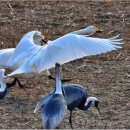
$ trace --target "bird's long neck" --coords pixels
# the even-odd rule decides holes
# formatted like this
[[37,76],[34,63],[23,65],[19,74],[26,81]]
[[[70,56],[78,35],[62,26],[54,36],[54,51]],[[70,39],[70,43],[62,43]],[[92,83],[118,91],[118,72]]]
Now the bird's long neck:
[[58,66],[60,65],[56,66],[56,71],[55,78],[56,76],[55,81],[55,94],[62,94],[62,85],[60,75],[60,66]]
[[90,99],[92,98],[91,97],[87,98],[87,99],[83,107],[83,110],[85,110],[89,109],[92,104],[92,101]]
[[60,79],[56,78],[56,85],[55,94],[62,94],[61,81]]
[[6,84],[4,82],[0,82],[0,92],[4,92],[6,88]]
[[82,29],[80,30],[76,30],[78,31],[71,32],[71,34],[75,34],[80,35],[86,34],[86,29]]

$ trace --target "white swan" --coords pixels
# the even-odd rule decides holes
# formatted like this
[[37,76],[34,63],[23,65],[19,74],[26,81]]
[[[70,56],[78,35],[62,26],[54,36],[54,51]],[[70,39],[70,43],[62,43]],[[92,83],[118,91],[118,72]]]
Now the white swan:
[[[67,34],[55,40],[50,42],[44,46],[42,47],[36,46],[32,46],[32,53],[30,49],[30,54],[25,62],[16,70],[7,76],[11,76],[19,74],[35,73],[36,74],[51,68],[54,67],[56,62],[62,64],[81,58],[87,56],[95,55],[112,51],[112,50],[116,50],[119,48],[123,48],[121,47],[122,41],[121,43],[122,39],[117,39],[118,36],[108,39],[97,38],[87,37],[80,35],[71,34]],[[27,42],[31,42],[29,43],[32,44],[32,41],[31,40]]]
[[[6,71],[6,73],[12,72],[13,71],[19,68],[20,66],[24,61],[28,55],[31,55],[30,50],[32,46],[32,43],[35,43],[36,45],[40,45],[42,39],[43,41],[44,37],[41,33],[41,32],[36,31],[33,31],[26,33],[22,38],[21,40],[16,47],[17,48],[12,48],[4,49],[0,50],[0,61],[3,61],[1,62],[0,62],[0,66],[1,70],[3,67]],[[81,34],[87,35],[92,34],[98,32],[99,32],[103,31],[98,28],[94,26],[89,26],[85,28],[77,31],[71,32],[69,33],[76,34],[82,35]],[[43,74],[48,76],[50,78],[54,78],[51,75],[48,70],[47,70],[43,72]],[[26,78],[29,77],[34,77],[34,75],[25,75],[22,77],[26,76]],[[30,43],[28,44],[28,39],[29,37],[32,41],[31,45]],[[45,45],[45,40],[42,44]]]
[[[24,61],[25,61],[28,56],[29,55],[30,55],[32,54],[28,52],[32,52],[32,49],[34,46],[41,47],[41,44],[45,45],[45,40],[43,43],[44,36],[40,33],[42,32],[36,31],[32,31],[27,33],[22,37],[22,38],[16,47],[17,48],[12,48],[4,49],[0,50],[0,69],[5,69],[6,71],[6,73],[12,72],[20,67]],[[50,75],[49,71],[47,69],[44,73],[47,75]],[[24,78],[24,76],[29,77],[34,77],[30,75],[24,75],[19,77]],[[30,42],[27,41],[32,41]]]
[[[15,48],[9,48],[0,50],[0,62],[1,60],[0,64],[0,68],[5,68],[9,63],[9,65],[10,67],[9,58],[12,65],[14,63],[12,63],[14,59],[12,58],[15,58],[19,56],[19,53],[21,56],[21,53],[20,53],[18,48],[19,48],[21,47],[17,47]],[[88,35],[99,32],[101,32],[103,31],[98,28],[94,26],[89,26],[85,28],[77,31],[70,32],[71,34],[75,34],[82,35],[80,34],[87,35]],[[33,34],[33,32],[29,32],[23,36],[21,40],[25,39],[25,37],[26,39],[28,35],[32,35],[33,42],[37,45],[40,45],[41,44],[41,40],[45,39],[44,38],[44,36],[39,32]],[[14,67],[10,68],[12,71],[16,68],[18,68],[13,66]],[[17,53],[15,52],[15,49],[17,49]],[[19,61],[18,64],[15,66],[19,66]],[[20,44],[22,43],[18,43],[18,45]],[[23,51],[21,52],[23,53],[25,52]],[[27,48],[24,49],[27,50]],[[14,54],[13,54],[14,52],[16,53]],[[21,63],[21,58],[20,61]],[[25,44],[27,44],[26,42]],[[8,62],[8,64],[6,63]]]

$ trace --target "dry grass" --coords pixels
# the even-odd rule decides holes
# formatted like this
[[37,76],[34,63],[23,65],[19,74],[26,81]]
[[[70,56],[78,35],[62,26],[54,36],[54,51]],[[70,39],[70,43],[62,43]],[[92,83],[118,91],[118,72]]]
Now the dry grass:
[[[71,81],[74,83],[78,83],[85,86],[88,90],[89,94],[97,97],[100,101],[100,108],[102,113],[102,117],[99,116],[98,117],[93,108],[86,112],[76,110],[73,115],[73,120],[74,128],[110,128],[108,129],[117,128],[130,128],[130,105],[129,101],[130,97],[130,80],[129,82],[130,67],[129,63],[130,57],[130,23],[129,25],[130,17],[130,1],[102,0],[98,2],[92,1],[76,1],[66,0],[62,1],[58,0],[52,1],[26,1],[26,3],[22,1],[8,1],[0,2],[0,48],[6,48],[15,47],[22,36],[28,31],[38,29],[45,35],[46,39],[50,39],[52,40],[71,31],[80,29],[85,27],[89,25],[95,25],[106,30],[101,34],[96,34],[95,37],[110,37],[119,34],[123,37],[125,44],[121,50],[114,52],[97,56],[90,57],[79,60],[63,65],[63,77],[72,76],[75,78]],[[41,77],[40,79],[34,80],[23,80],[23,84],[27,87],[23,90],[16,87],[10,89],[8,94],[4,99],[0,101],[1,105],[0,110],[1,114],[0,119],[0,128],[41,128],[41,112],[34,114],[32,112],[37,102],[41,96],[46,94],[52,89],[54,85],[54,81],[50,81],[45,77]],[[60,126],[60,128],[70,128],[68,121],[68,114],[63,122]]]

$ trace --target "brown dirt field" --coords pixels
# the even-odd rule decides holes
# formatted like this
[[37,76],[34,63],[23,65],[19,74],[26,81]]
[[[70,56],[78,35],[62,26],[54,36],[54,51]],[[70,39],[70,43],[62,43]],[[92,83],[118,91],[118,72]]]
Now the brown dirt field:
[[[103,129],[130,128],[130,57],[130,0],[123,1],[125,0],[115,0],[89,1],[77,1],[70,0],[62,1],[58,0],[50,1],[4,1],[0,1],[0,48],[6,48],[15,47],[22,36],[27,32],[37,29],[41,31],[45,36],[48,41],[48,39],[52,40],[65,34],[69,32],[83,28],[89,25],[95,25],[105,30],[102,34],[96,34],[95,37],[107,38],[120,34],[124,41],[123,49],[109,53],[96,56],[88,57],[68,63],[63,65],[63,69],[62,77],[73,77],[72,83],[77,83],[82,85],[86,87],[88,91],[89,95],[96,96],[100,101],[100,106],[102,116],[98,116],[93,106],[87,111],[81,111],[77,109],[73,114],[73,122],[74,128]],[[25,89],[21,89],[17,86],[10,89],[6,97],[2,100],[0,100],[0,129],[9,128],[27,128],[35,128],[40,129],[42,125],[41,120],[41,111],[39,111],[35,114],[33,114],[33,111],[37,102],[38,102],[42,95],[46,94],[54,88],[54,82],[48,79],[44,75],[38,79],[22,80],[22,82],[26,87]],[[69,112],[64,120],[60,125],[59,128],[70,128],[68,120]],[[53,68],[50,72],[54,73]]]

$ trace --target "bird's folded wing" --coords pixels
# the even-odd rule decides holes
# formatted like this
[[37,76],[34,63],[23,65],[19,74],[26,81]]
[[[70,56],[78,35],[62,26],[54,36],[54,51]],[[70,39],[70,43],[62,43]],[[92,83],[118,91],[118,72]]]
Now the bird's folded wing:
[[34,110],[34,113],[36,113],[36,111],[42,107],[52,98],[53,94],[54,91],[51,92],[42,98],[37,104]]
[[36,55],[23,65],[17,70],[13,72],[10,76],[15,74],[26,73],[36,71],[34,72],[40,73],[45,70],[54,67],[57,62],[61,64],[67,63],[67,62],[71,61],[87,56],[95,55],[104,53],[109,52],[116,49],[121,48],[121,44],[124,44],[120,41],[122,41],[122,39],[113,38],[109,39],[96,38],[81,36],[82,35],[66,34],[68,35],[64,35],[64,36],[57,39],[44,46],[40,52],[36,54]]

